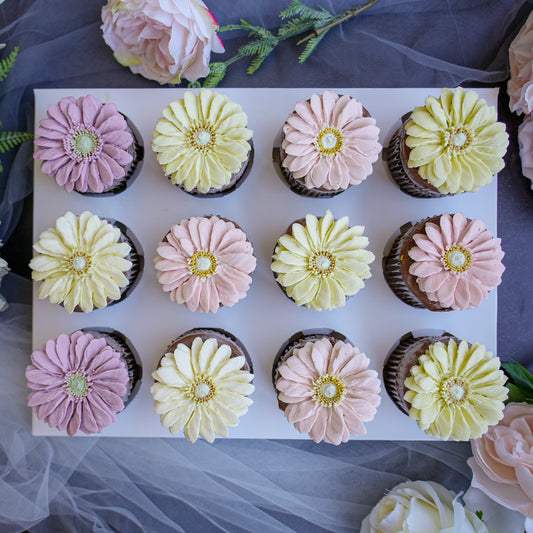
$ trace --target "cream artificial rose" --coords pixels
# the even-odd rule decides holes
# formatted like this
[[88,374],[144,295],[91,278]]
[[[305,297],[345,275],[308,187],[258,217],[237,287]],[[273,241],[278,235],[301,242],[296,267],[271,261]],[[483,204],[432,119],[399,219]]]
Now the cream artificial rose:
[[533,12],[532,12],[518,34],[512,42],[509,48],[509,59],[511,75],[508,84],[508,92],[510,99],[510,109],[518,114],[529,114],[533,109],[533,81],[532,77],[533,71]]
[[102,28],[104,39],[113,51],[117,61],[134,72],[161,83],[179,84],[182,77],[192,82],[209,74],[209,64],[211,51],[219,53],[224,51],[224,47],[216,32],[218,28],[216,19],[201,0],[110,0],[102,9]]
[[518,511],[527,517],[533,518],[533,405],[522,403],[511,403],[506,406],[503,419],[480,438],[472,441],[473,458],[468,459],[468,463],[473,472],[472,486],[481,490],[498,503],[508,508]]
[[523,175],[532,181],[531,187],[533,190],[533,119],[531,115],[528,115],[520,125],[518,132],[519,154],[520,156]]
[[459,501],[457,495],[435,482],[421,481],[400,483],[383,497],[362,522],[360,533],[490,533],[482,521],[473,513],[467,510]]

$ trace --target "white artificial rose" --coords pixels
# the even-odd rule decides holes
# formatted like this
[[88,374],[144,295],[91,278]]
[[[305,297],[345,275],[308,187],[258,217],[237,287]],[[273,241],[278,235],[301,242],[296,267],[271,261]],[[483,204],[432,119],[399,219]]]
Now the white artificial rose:
[[122,65],[130,67],[131,71],[162,84],[177,84],[184,78],[192,82],[209,74],[210,52],[224,52],[224,47],[216,32],[218,25],[216,19],[201,0],[110,0],[102,9],[102,28],[104,40],[113,51],[115,59]]
[[467,510],[459,501],[457,495],[435,482],[423,481],[408,481],[400,484],[391,489],[377,504],[363,521],[361,527],[361,533],[489,533],[487,528],[481,520],[473,513]]

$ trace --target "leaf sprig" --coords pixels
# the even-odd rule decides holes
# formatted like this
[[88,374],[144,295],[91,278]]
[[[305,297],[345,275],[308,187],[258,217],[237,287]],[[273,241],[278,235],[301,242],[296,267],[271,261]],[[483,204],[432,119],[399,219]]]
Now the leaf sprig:
[[331,28],[352,18],[375,4],[378,0],[371,0],[359,7],[355,7],[337,15],[331,13],[323,7],[313,8],[297,0],[293,0],[287,8],[279,14],[283,22],[279,27],[276,34],[260,26],[253,25],[242,19],[239,24],[230,25],[220,28],[220,32],[236,30],[243,30],[247,32],[251,40],[239,48],[236,55],[224,62],[215,62],[210,64],[210,73],[201,85],[198,81],[190,86],[215,87],[222,81],[229,65],[242,58],[247,57],[252,57],[246,73],[251,75],[258,69],[281,41],[309,32],[306,36],[299,40],[296,44],[306,43],[304,50],[299,54],[299,63],[306,61]]
[[508,402],[523,402],[533,404],[533,375],[524,367],[515,361],[510,362],[504,362],[501,366],[508,379],[506,386],[509,390],[509,395]]

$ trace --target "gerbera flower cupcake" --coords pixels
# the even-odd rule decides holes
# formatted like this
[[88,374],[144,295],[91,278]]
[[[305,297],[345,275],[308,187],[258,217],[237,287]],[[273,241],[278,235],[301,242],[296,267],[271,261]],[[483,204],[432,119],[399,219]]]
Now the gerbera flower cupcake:
[[479,343],[471,344],[464,340],[460,340],[448,334],[418,337],[408,334],[402,338],[398,345],[392,350],[385,364],[383,374],[385,386],[389,394],[398,407],[411,418],[417,420],[419,427],[429,435],[445,440],[463,441],[478,438],[503,417],[504,403],[508,395],[508,390],[504,385],[507,379],[500,367],[500,360]]
[[280,162],[282,173],[293,191],[306,196],[331,197],[364,180],[372,173],[372,164],[377,160],[382,147],[378,141],[379,131],[376,122],[356,99],[346,95],[340,96],[332,91],[325,91],[323,95],[313,94],[309,100],[297,102],[292,113],[288,117],[283,127],[280,155]]
[[154,260],[159,282],[172,301],[185,305],[191,311],[216,313],[221,306],[230,307],[246,296],[252,280],[251,275],[255,269],[256,261],[252,246],[243,230],[231,221],[215,216],[193,217],[173,225],[157,249],[157,255]]
[[439,197],[467,192],[473,192],[492,182],[492,177],[505,167],[504,158],[509,141],[504,122],[497,122],[497,112],[494,106],[488,106],[485,100],[480,98],[474,90],[466,91],[459,86],[455,91],[447,88],[442,90],[440,98],[430,96],[426,98],[425,106],[416,108],[391,139],[387,152],[388,165],[393,178],[404,192],[415,197]]
[[85,194],[110,195],[119,193],[126,189],[137,176],[142,165],[144,150],[141,137],[130,120],[120,113],[114,103],[103,103],[91,94],[80,98],[67,97],[48,107],[47,118],[42,120],[36,134],[35,144],[37,148],[34,154],[34,158],[42,161],[41,168],[42,172],[54,178],[57,184],[69,191],[75,190]]
[[155,402],[155,412],[161,416],[161,424],[175,434],[183,429],[185,437],[193,443],[200,437],[212,443],[216,435],[228,437],[228,427],[238,426],[240,416],[244,415],[253,401],[247,397],[254,392],[252,363],[244,346],[237,338],[225,331],[215,328],[203,329],[199,328],[188,331],[171,343],[152,375],[155,381],[151,389]]
[[389,252],[386,252],[383,262],[385,279],[395,294],[404,302],[415,307],[427,308],[432,311],[445,311],[471,309],[479,306],[488,298],[488,294],[500,284],[504,267],[502,263],[503,254],[500,238],[494,238],[480,219],[470,220],[462,212],[453,215],[445,214],[428,218],[412,225],[404,226],[400,235],[395,239]]
[[380,383],[376,371],[368,369],[369,359],[341,335],[336,332],[310,331],[294,335],[280,350],[274,362],[273,371],[274,384],[278,392],[279,407],[283,410],[287,419],[301,433],[307,433],[317,443],[322,441],[337,445],[348,440],[351,434],[357,436],[366,434],[366,429],[363,423],[373,420],[381,400],[379,395]]
[[118,221],[107,221],[85,210],[79,217],[70,212],[57,219],[55,226],[44,231],[33,247],[37,253],[30,262],[33,280],[42,282],[39,288],[39,299],[48,298],[51,303],[60,304],[70,313],[74,311],[90,312],[94,309],[101,308],[124,299],[135,286],[139,280],[144,262],[140,245],[130,230]]
[[368,246],[368,240],[363,234],[364,226],[349,226],[349,218],[345,217],[335,220],[329,209],[321,219],[308,213],[305,218],[293,223],[277,241],[271,267],[277,282],[287,295],[298,305],[317,310],[330,310],[344,306],[347,298],[355,294],[364,287],[364,280],[371,277],[369,264],[376,258],[373,253],[364,249]]
[[174,100],[163,111],[163,117],[157,121],[152,142],[152,147],[164,172],[172,182],[191,194],[217,196],[231,192],[241,185],[251,168],[253,153],[252,139],[253,131],[247,128],[248,117],[240,105],[232,101],[226,96],[212,90],[201,89],[197,95],[190,91],[185,92],[183,99]]
[[28,403],[40,420],[44,420],[51,427],[62,431],[66,429],[69,436],[73,436],[80,431],[88,434],[99,433],[115,421],[117,413],[123,410],[136,393],[142,374],[142,369],[137,363],[134,351],[128,340],[120,332],[97,328],[93,330],[79,330],[70,335],[62,334],[55,339],[48,340],[40,350],[35,350],[31,356],[32,364],[27,367],[26,372],[27,385],[33,391],[29,394]]

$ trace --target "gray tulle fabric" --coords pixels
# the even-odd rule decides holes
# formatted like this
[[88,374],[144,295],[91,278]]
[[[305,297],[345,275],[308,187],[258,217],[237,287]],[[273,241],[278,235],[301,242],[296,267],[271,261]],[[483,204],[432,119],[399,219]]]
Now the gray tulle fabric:
[[[24,374],[31,350],[30,282],[11,273],[4,279],[0,290],[10,301],[10,308],[0,315],[0,422],[0,531],[98,531],[142,532],[191,531],[263,532],[306,531],[358,532],[361,521],[386,491],[406,479],[432,479],[455,491],[467,490],[471,475],[465,460],[471,455],[468,443],[367,442],[355,440],[337,447],[308,441],[218,440],[212,445],[200,441],[193,445],[182,439],[56,438],[32,438]],[[221,87],[368,87],[455,86],[459,84],[499,84],[508,78],[507,47],[533,6],[523,0],[380,0],[371,10],[331,31],[305,65],[296,63],[299,50],[294,41],[283,43],[252,78],[245,75],[246,59],[231,66]],[[157,87],[157,83],[148,81],[116,63],[100,34],[100,11],[104,0],[8,0],[0,6],[0,42],[8,43],[4,53],[19,45],[18,62],[6,81],[0,83],[0,116],[3,130],[33,130],[33,87]],[[32,145],[28,142],[17,151],[1,156],[5,169],[0,178],[0,239],[8,242],[18,224],[30,219],[21,202],[31,191]],[[271,28],[278,25],[278,14],[289,1],[206,0],[222,26],[242,19]],[[531,303],[527,301],[516,316],[500,317],[501,339],[515,341],[507,355],[523,361],[529,354],[519,349],[532,337],[518,339],[512,328],[529,314]],[[322,0],[319,4],[336,13],[357,4],[357,0]],[[238,33],[222,34],[228,54],[233,54],[244,38]],[[31,256],[31,235],[27,234],[8,261],[15,262],[19,254]],[[518,169],[516,156],[511,154],[511,169]],[[500,208],[509,211],[518,206],[507,204]],[[513,197],[522,194],[521,182]],[[523,191],[529,190],[529,182],[524,180]],[[513,297],[503,293],[501,302]],[[514,228],[502,225],[503,232]]]

